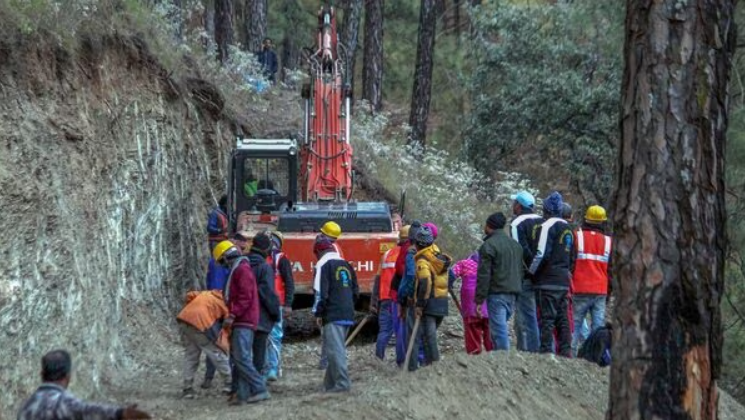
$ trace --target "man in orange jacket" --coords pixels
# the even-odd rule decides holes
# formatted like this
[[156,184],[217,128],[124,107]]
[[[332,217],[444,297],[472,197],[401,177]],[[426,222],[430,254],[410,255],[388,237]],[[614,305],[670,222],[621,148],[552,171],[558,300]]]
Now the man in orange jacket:
[[193,399],[195,395],[193,388],[193,380],[199,365],[201,353],[205,353],[208,359],[225,380],[224,392],[230,392],[230,379],[231,373],[228,356],[228,338],[222,327],[223,320],[229,315],[228,308],[224,302],[222,292],[218,290],[198,292],[194,291],[187,293],[186,304],[177,317],[185,349],[184,378],[183,398]]
[[572,351],[575,356],[581,342],[588,338],[582,334],[582,324],[589,313],[591,317],[591,327],[589,334],[603,326],[605,322],[605,307],[610,279],[609,271],[612,239],[605,232],[604,226],[607,219],[605,208],[595,205],[587,209],[583,225],[575,233],[573,255],[574,262],[572,280],[573,296],[573,316],[574,328],[572,344]]

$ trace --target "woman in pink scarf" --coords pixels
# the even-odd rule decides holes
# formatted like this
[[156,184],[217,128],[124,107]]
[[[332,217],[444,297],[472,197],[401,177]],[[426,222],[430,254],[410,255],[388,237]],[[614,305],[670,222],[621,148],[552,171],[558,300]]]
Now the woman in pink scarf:
[[462,313],[465,335],[465,346],[468,354],[480,354],[482,350],[482,346],[487,351],[493,351],[493,345],[490,337],[488,312],[485,304],[478,308],[475,302],[475,294],[477,282],[477,273],[479,257],[478,253],[474,253],[467,259],[462,260],[456,263],[451,270],[454,278],[462,278],[460,301],[462,306]]

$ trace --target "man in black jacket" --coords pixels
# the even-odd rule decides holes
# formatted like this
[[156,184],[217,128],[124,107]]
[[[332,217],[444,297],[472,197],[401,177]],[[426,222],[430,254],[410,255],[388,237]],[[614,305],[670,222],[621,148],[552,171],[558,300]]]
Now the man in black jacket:
[[262,50],[257,53],[258,62],[261,64],[264,75],[273,85],[276,81],[276,73],[278,69],[278,62],[276,54],[272,48],[272,42],[271,38],[264,38],[262,45]]
[[544,201],[544,221],[534,237],[537,241],[535,255],[529,269],[530,274],[534,276],[534,284],[537,291],[537,299],[540,312],[540,353],[554,352],[554,329],[557,329],[558,347],[559,354],[571,358],[571,341],[572,337],[569,318],[570,261],[573,243],[573,234],[570,226],[562,217],[563,200],[561,195],[557,192],[552,192]]
[[316,239],[313,250],[318,262],[315,267],[314,276],[314,288],[317,294],[316,302],[313,309],[318,322],[322,329],[322,346],[328,360],[324,381],[324,387],[327,392],[341,392],[350,390],[351,384],[347,370],[347,358],[345,341],[349,328],[354,322],[354,308],[358,293],[358,287],[356,274],[352,266],[335,252],[332,241],[320,234]]
[[534,257],[532,236],[535,225],[539,226],[543,219],[539,215],[534,213],[535,197],[527,191],[521,191],[511,197],[513,201],[513,218],[510,224],[510,236],[521,245],[523,252],[523,264],[524,270],[520,294],[518,294],[515,307],[515,328],[518,350],[532,352],[538,352],[540,344],[536,305],[536,296],[531,277],[527,270]]
[[275,291],[273,268],[266,261],[268,255],[272,248],[272,240],[267,232],[259,232],[254,237],[248,256],[249,262],[256,278],[259,298],[260,316],[253,343],[253,360],[256,370],[263,375],[266,359],[266,353],[268,336],[275,324],[280,318],[280,303]]

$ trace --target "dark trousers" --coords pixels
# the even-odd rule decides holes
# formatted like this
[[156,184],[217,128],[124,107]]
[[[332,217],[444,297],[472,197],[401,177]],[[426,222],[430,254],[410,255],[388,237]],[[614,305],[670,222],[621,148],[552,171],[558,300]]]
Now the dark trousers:
[[561,356],[571,357],[571,343],[572,339],[571,324],[569,317],[569,299],[567,290],[553,290],[537,289],[536,294],[540,315],[540,353],[554,353],[554,329],[556,333],[558,352]]
[[264,374],[264,370],[266,359],[266,352],[269,333],[256,330],[253,341],[253,360],[254,366],[256,370],[259,374]]
[[[424,359],[421,364],[425,366],[440,360],[437,336],[437,330],[445,317],[439,316],[423,315],[421,319],[414,343],[415,349],[417,349],[421,346],[424,350]],[[412,334],[415,321],[414,308],[409,308],[409,315],[406,317],[410,325],[410,334]],[[412,355],[408,368],[409,371],[414,371],[419,367],[420,361]]]

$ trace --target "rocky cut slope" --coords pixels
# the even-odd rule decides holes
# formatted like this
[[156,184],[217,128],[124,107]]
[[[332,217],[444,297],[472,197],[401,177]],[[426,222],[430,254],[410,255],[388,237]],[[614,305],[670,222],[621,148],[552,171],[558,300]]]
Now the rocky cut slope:
[[[154,334],[149,328],[169,321],[184,290],[202,278],[207,250],[204,233],[205,215],[223,189],[227,155],[237,123],[225,113],[220,93],[213,86],[198,79],[173,80],[138,37],[114,36],[82,37],[74,50],[56,46],[41,36],[18,36],[0,42],[0,230],[4,236],[0,248],[0,412],[5,412],[38,383],[38,359],[44,352],[59,347],[73,351],[77,374],[73,390],[85,396],[97,392],[103,384],[115,380],[118,370],[138,362],[125,353],[127,334],[143,335]],[[139,330],[126,328],[135,320],[146,328]]]

